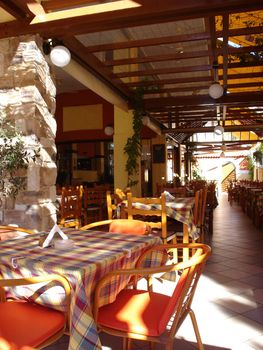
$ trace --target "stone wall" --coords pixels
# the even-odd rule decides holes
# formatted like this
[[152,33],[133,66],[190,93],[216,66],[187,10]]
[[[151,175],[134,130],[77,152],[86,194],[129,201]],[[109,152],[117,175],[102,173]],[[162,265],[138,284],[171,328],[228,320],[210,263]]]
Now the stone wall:
[[56,193],[55,185],[57,173],[56,164],[56,148],[55,144],[56,122],[54,118],[56,89],[51,77],[49,67],[42,52],[42,39],[38,36],[21,36],[0,40],[0,108],[6,112],[9,118],[15,121],[15,125],[23,134],[26,145],[33,149],[40,149],[40,156],[35,163],[30,163],[25,175],[27,179],[26,189],[20,193],[16,199],[14,209],[8,209],[2,208],[2,223],[7,224],[14,223],[27,228],[31,228],[40,231],[50,229],[56,221],[56,209],[55,205]]

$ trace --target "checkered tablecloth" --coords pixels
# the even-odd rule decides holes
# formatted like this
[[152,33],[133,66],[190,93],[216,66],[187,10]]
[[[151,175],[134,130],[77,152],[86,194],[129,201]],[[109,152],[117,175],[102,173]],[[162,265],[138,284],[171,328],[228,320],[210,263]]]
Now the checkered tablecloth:
[[[29,235],[22,239],[4,241],[0,242],[1,255],[0,260],[0,273],[6,278],[30,277],[37,275],[55,273],[64,275],[69,279],[73,290],[70,307],[71,323],[69,350],[81,350],[102,349],[91,310],[93,301],[94,290],[97,282],[110,271],[120,268],[129,268],[134,266],[138,258],[144,250],[161,242],[158,237],[146,236],[125,235],[94,231],[81,231],[74,229],[64,229],[64,231],[75,244],[71,250],[58,250],[53,247],[42,249],[38,246],[39,234]],[[45,305],[54,307],[61,308],[63,296],[59,297],[59,293],[46,293],[40,288],[34,294],[34,300]],[[123,280],[106,287],[100,301],[101,305],[112,302],[120,290],[128,283]],[[25,288],[22,295],[30,299],[29,291]]]

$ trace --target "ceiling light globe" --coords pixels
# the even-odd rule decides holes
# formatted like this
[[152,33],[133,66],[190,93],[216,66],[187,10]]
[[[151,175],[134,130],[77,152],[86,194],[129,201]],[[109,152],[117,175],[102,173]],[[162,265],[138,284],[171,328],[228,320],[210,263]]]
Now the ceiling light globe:
[[59,67],[63,67],[67,65],[70,61],[71,57],[70,51],[64,46],[58,45],[51,49],[50,56],[50,58],[53,64]]
[[210,97],[214,98],[212,99],[217,99],[221,97],[222,97],[222,96],[224,92],[223,88],[218,82],[214,82],[209,88],[209,93]]
[[224,129],[221,125],[217,125],[216,127],[215,125],[214,132],[216,135],[222,135],[224,133]]

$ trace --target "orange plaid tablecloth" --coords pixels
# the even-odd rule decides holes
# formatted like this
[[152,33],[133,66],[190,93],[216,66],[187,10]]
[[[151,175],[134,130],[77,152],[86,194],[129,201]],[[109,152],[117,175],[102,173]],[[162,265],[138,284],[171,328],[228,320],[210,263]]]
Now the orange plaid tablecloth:
[[[70,308],[71,322],[69,350],[82,350],[101,349],[101,345],[92,314],[93,293],[97,282],[110,271],[120,268],[129,268],[134,266],[139,256],[148,248],[161,242],[159,237],[115,234],[96,231],[81,231],[74,229],[65,229],[64,231],[75,244],[71,250],[57,250],[51,247],[42,249],[38,246],[39,234],[29,235],[21,239],[4,241],[0,242],[1,255],[0,260],[0,273],[5,278],[29,277],[42,274],[58,273],[64,275],[69,279],[73,290]],[[62,307],[63,294],[56,293],[45,293],[43,287],[33,292],[38,294],[37,302],[53,307]],[[101,299],[101,305],[113,301],[119,291],[124,288],[127,282],[123,280],[106,287]],[[23,295],[30,299],[30,295],[25,294],[29,291],[24,288]]]

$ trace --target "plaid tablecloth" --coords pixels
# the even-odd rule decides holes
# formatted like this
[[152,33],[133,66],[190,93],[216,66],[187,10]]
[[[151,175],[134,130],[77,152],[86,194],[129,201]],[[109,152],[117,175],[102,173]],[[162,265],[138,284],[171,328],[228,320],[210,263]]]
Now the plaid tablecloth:
[[[82,350],[101,349],[101,345],[92,314],[91,309],[93,301],[93,294],[97,281],[99,280],[110,271],[120,268],[125,268],[134,267],[138,258],[144,250],[154,245],[161,243],[159,237],[115,234],[95,231],[81,231],[74,229],[63,229],[70,239],[74,240],[75,246],[70,250],[58,250],[54,248],[48,248],[42,249],[38,246],[39,238],[39,234],[28,235],[24,239],[3,241],[0,244],[1,253],[0,260],[0,273],[6,278],[10,278],[29,277],[42,274],[58,273],[66,276],[72,285],[73,293],[70,306],[71,322],[69,350]],[[107,287],[101,297],[101,305],[113,301],[118,292],[124,287],[127,281],[119,281]],[[61,305],[62,293],[60,298],[58,293],[50,293],[46,295],[38,290],[39,297],[36,301],[48,306]]]

